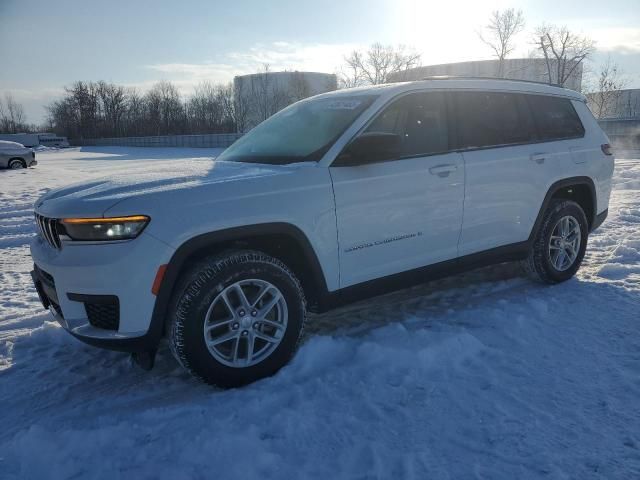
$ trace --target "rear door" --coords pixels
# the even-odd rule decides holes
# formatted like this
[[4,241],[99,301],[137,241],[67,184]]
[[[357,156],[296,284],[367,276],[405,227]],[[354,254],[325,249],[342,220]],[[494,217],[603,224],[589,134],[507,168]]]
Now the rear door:
[[357,166],[332,166],[330,170],[334,187],[340,255],[341,287],[347,286],[456,257],[461,226],[464,189],[464,171],[461,154],[451,152],[447,95],[442,92],[418,92],[401,97],[383,109],[364,132],[398,133],[402,139],[401,153],[394,159]]
[[512,92],[461,91],[453,93],[456,102],[459,145],[464,157],[466,177],[463,226],[460,241],[460,256],[527,240],[547,189],[551,169],[555,168],[557,145],[538,143],[538,135],[526,95]]

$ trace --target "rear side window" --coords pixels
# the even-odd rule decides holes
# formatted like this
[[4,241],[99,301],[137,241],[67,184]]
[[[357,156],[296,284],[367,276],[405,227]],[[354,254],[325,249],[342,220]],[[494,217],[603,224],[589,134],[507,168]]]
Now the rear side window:
[[535,142],[538,138],[534,123],[526,101],[523,95],[514,93],[488,92],[454,92],[457,104],[460,148],[475,148]]
[[530,107],[534,117],[541,140],[545,141],[556,140],[580,137],[584,136],[585,130],[570,100],[565,98],[536,95],[527,95]]
[[447,152],[449,148],[449,138],[446,95],[441,92],[421,92],[404,96],[385,108],[366,130],[367,132],[390,133],[401,135],[401,157],[407,157]]

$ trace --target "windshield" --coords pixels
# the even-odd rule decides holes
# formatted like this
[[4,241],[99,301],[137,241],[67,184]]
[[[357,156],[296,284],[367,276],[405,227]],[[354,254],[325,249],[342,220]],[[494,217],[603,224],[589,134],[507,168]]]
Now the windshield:
[[219,156],[217,160],[273,164],[285,164],[306,161],[318,161],[337,139],[372,102],[376,97],[372,95],[355,95],[351,96],[338,96],[302,101],[292,105],[272,116],[243,136]]

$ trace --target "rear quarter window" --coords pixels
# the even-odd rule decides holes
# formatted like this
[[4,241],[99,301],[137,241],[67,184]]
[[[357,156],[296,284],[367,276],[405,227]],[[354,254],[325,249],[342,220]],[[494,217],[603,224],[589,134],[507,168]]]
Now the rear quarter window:
[[532,117],[523,95],[516,93],[492,92],[456,92],[454,95],[456,99],[460,134],[460,147],[468,149],[520,144],[537,141],[537,134]]
[[570,100],[566,98],[537,95],[526,95],[527,99],[534,118],[541,141],[557,140],[583,137],[585,132],[584,128],[581,121]]

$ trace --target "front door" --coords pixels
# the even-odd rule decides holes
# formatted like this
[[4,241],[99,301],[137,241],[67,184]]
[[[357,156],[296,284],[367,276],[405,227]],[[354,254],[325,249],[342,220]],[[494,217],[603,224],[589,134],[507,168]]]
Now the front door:
[[460,153],[449,152],[449,129],[447,98],[443,92],[419,92],[406,95],[394,101],[383,109],[364,132],[397,133],[401,138],[400,154],[394,159],[355,166],[332,166],[330,170],[334,188],[340,256],[340,285],[344,287],[457,257],[457,248],[462,222],[464,187],[464,167]]

